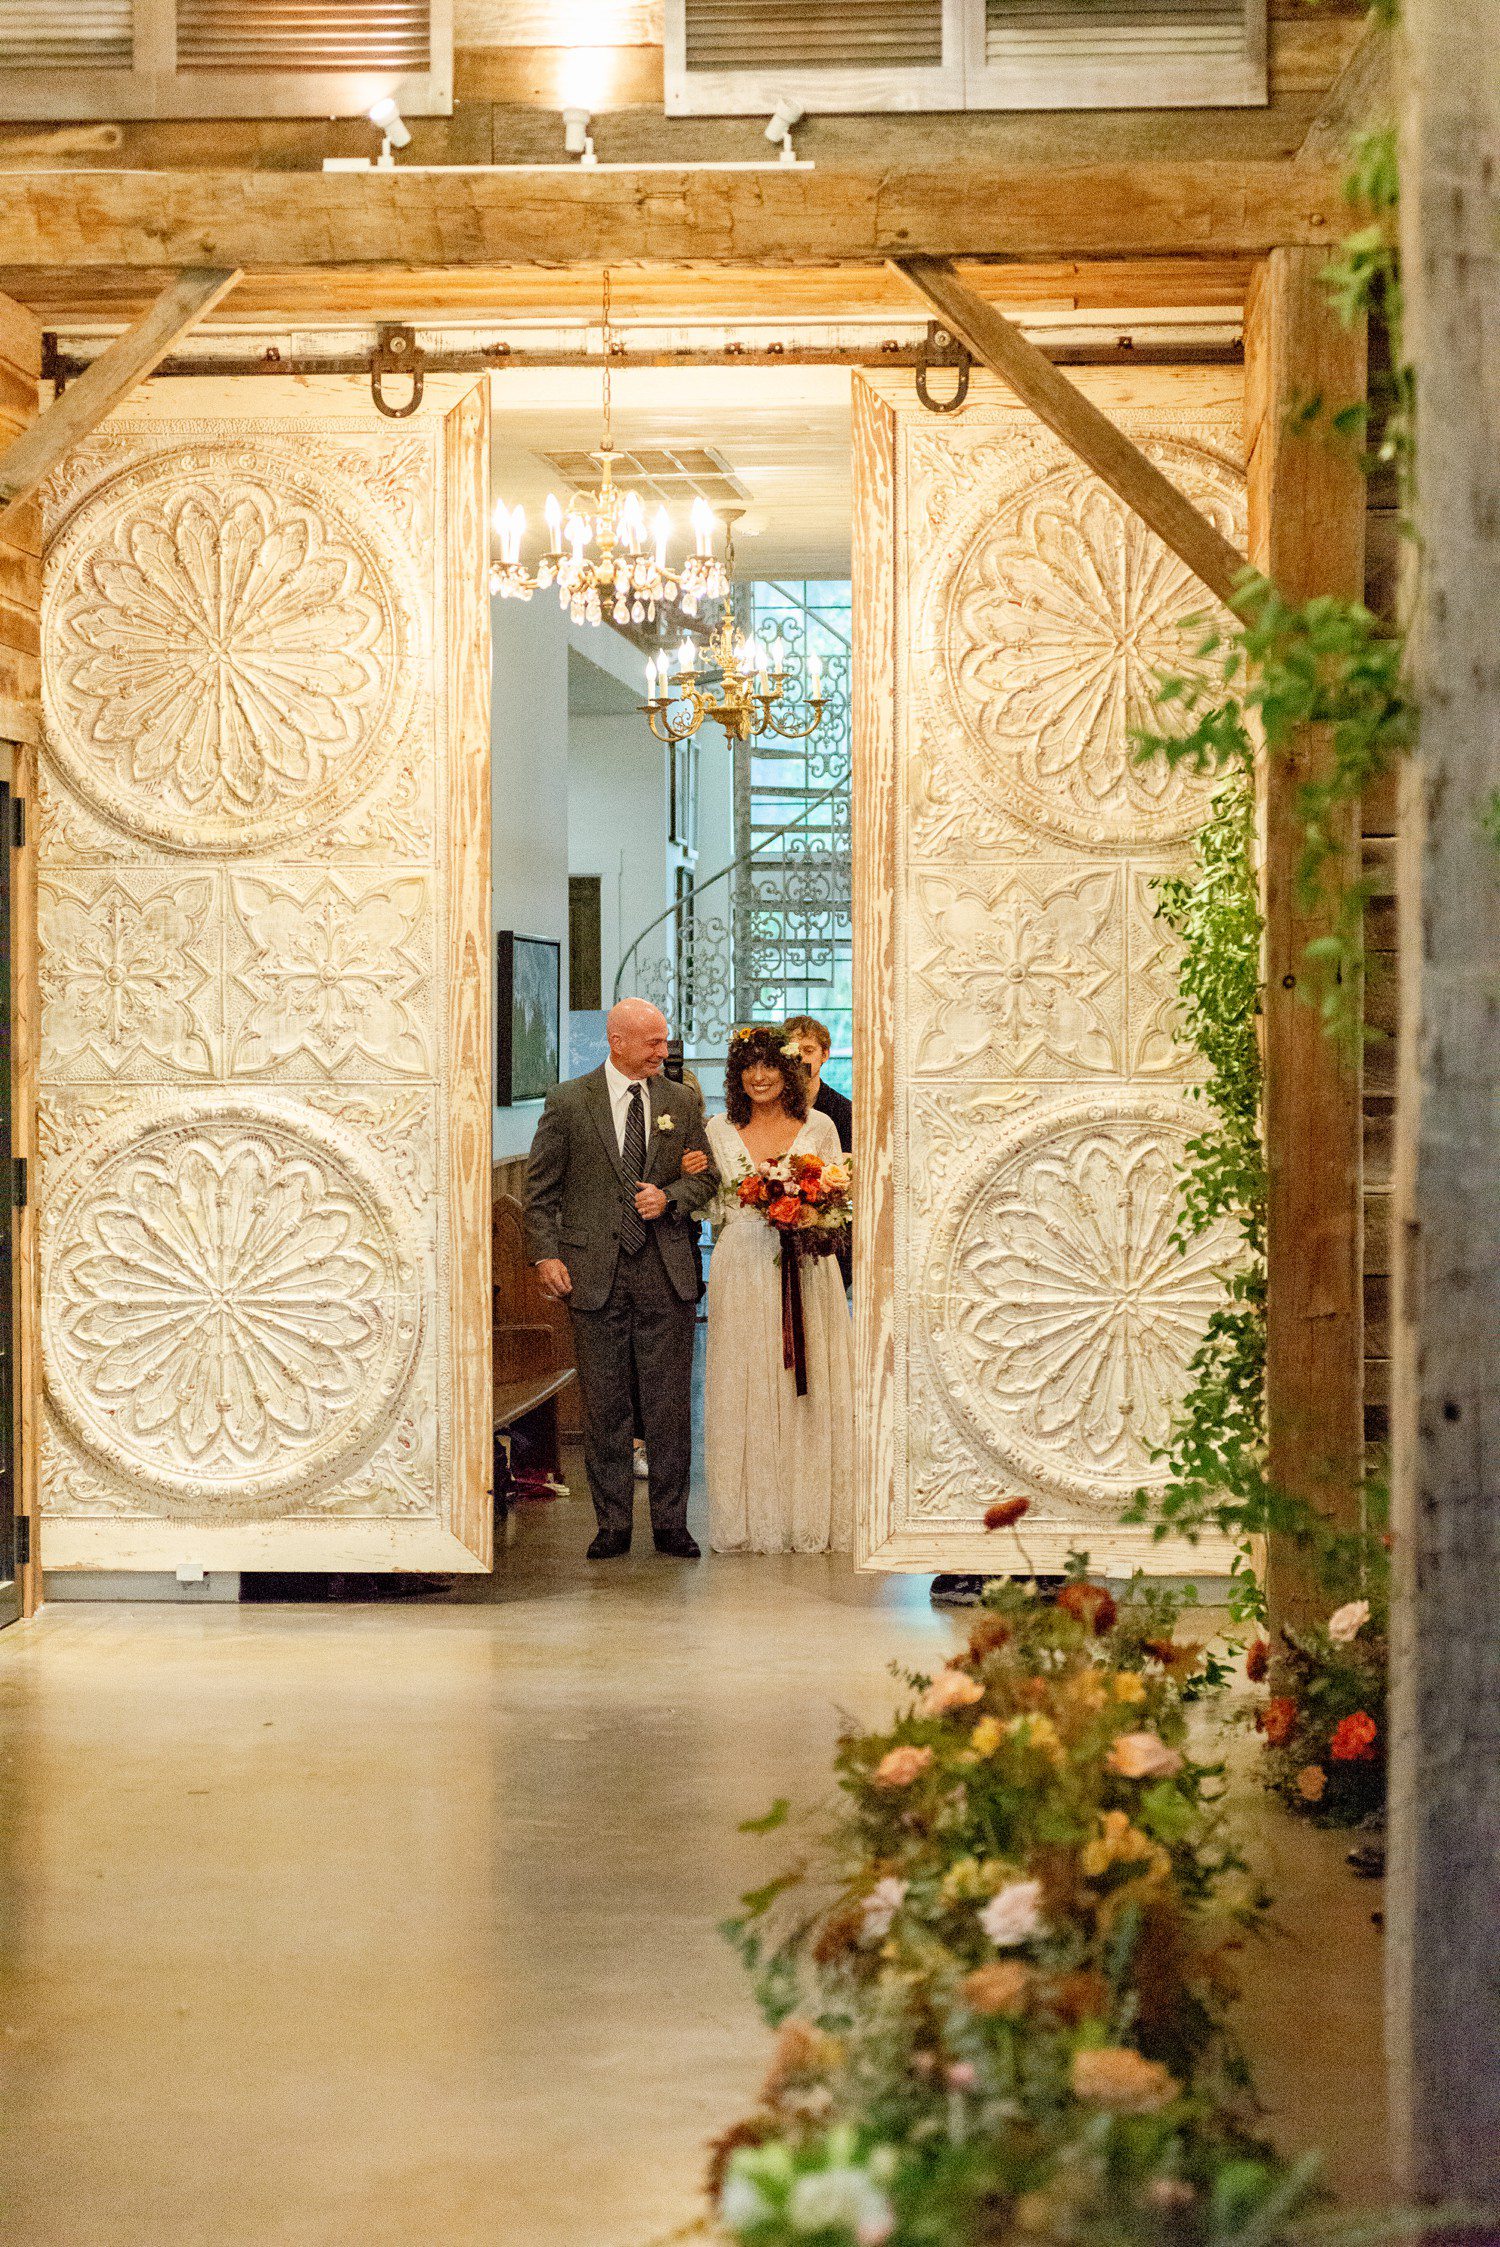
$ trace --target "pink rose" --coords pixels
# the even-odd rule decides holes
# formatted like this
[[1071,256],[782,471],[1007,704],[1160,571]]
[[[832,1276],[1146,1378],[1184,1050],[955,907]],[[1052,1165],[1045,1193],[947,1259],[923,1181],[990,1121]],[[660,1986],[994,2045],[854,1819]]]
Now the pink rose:
[[1127,1779],[1168,1778],[1175,1776],[1182,1769],[1183,1757],[1152,1732],[1141,1731],[1122,1734],[1115,1739],[1107,1758],[1108,1766],[1114,1773]]
[[975,1679],[955,1668],[944,1668],[922,1696],[921,1713],[926,1716],[942,1716],[973,1705],[983,1698],[983,1688]]
[[933,1750],[926,1746],[902,1745],[889,1750],[872,1774],[872,1783],[882,1788],[897,1788],[909,1786],[929,1769],[933,1761]]
[[997,1948],[1009,1948],[1046,1932],[1040,1911],[1041,1882],[1032,1879],[1014,1881],[1001,1888],[978,1915],[986,1933]]

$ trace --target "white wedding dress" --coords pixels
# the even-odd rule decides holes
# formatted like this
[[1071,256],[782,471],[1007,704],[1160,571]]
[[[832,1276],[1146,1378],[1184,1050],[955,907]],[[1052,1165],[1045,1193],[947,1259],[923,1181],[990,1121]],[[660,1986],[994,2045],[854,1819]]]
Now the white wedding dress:
[[[832,1257],[804,1261],[802,1272],[808,1394],[798,1398],[793,1373],[783,1365],[779,1239],[763,1217],[733,1201],[739,1181],[755,1166],[736,1128],[721,1114],[708,1122],[708,1137],[724,1184],[708,1284],[708,1340],[705,1429],[711,1548],[719,1552],[849,1551],[853,1541],[853,1341],[848,1304],[838,1262]],[[836,1158],[840,1152],[837,1131],[827,1116],[813,1110],[799,1132],[792,1151]]]

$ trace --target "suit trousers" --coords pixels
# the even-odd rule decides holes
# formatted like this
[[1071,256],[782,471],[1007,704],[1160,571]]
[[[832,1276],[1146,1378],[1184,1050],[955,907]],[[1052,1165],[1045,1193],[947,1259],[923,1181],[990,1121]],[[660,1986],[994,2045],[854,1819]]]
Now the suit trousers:
[[632,1371],[639,1394],[642,1428],[649,1457],[649,1497],[653,1534],[657,1541],[685,1534],[691,1470],[691,1405],[697,1303],[681,1300],[668,1278],[652,1228],[636,1255],[620,1254],[609,1296],[600,1310],[571,1313],[582,1401],[586,1471],[600,1532],[630,1536],[634,1510]]

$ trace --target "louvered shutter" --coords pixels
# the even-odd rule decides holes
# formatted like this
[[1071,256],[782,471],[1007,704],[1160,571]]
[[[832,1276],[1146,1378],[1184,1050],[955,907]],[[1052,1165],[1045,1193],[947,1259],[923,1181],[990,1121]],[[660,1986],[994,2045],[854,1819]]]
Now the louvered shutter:
[[810,110],[863,112],[962,107],[963,8],[970,0],[667,0],[664,26],[666,107],[669,114],[768,114],[784,96],[798,99]]
[[1266,0],[978,0],[971,23],[967,75],[969,106],[1038,108],[1232,106],[1266,101]]
[[784,95],[798,100],[810,111],[857,113],[905,109],[1228,106],[1266,101],[1266,0],[666,0],[666,88],[669,113],[769,113]]
[[74,70],[127,69],[132,65],[134,0],[0,0],[0,71],[62,69]]
[[449,113],[452,106],[452,0],[0,0],[0,119],[358,116],[381,96],[391,94],[408,117]]
[[292,0],[177,0],[177,55],[179,71],[412,72],[426,70],[431,38],[430,10],[426,0]]

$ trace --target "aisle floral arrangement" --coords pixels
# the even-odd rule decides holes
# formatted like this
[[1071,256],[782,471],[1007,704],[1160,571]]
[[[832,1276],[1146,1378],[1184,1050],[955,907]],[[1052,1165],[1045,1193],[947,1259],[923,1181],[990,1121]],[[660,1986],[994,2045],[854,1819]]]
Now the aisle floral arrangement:
[[[1187,1745],[1185,1706],[1205,1668],[1201,1649],[1178,1641],[1175,1602],[1140,1579],[1120,1601],[1076,1571],[1053,1600],[1018,1582],[993,1583],[966,1647],[933,1677],[901,1672],[909,1696],[889,1730],[844,1737],[837,1755],[840,1809],[796,1864],[750,1896],[731,1927],[778,2040],[759,2106],[719,2142],[711,2181],[721,2227],[748,2247],[1020,2247],[1051,2241],[1215,2247],[1273,2241],[1314,2190],[1311,2164],[1281,2164],[1261,2137],[1244,2068],[1225,2029],[1232,1956],[1261,1907],[1222,1823],[1222,1769],[1196,1760]],[[785,1825],[781,1803],[750,1831]]]
[[1253,1640],[1245,1661],[1251,1679],[1269,1685],[1268,1698],[1256,1708],[1255,1723],[1263,1741],[1265,1782],[1294,1810],[1326,1825],[1356,1825],[1384,1811],[1386,1790],[1386,1695],[1388,1656],[1384,1600],[1347,1600],[1311,1631],[1282,1627],[1276,1651],[1264,1637]]

